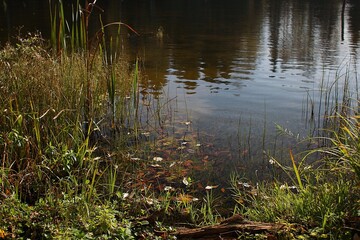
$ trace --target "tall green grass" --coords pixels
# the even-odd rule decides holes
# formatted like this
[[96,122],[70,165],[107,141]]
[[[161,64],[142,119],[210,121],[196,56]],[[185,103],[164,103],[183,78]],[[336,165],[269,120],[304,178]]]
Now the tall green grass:
[[[127,132],[121,137],[122,124],[129,121],[135,125],[138,120],[135,112],[139,102],[137,85],[140,78],[139,68],[130,71],[127,61],[119,56],[120,38],[120,26],[127,25],[121,23],[105,25],[96,34],[90,46],[89,39],[89,18],[93,13],[93,6],[85,5],[86,12],[78,3],[73,8],[70,22],[65,19],[66,11],[62,1],[51,2],[51,43],[52,53],[48,51],[47,43],[37,33],[19,37],[16,45],[6,45],[0,52],[0,139],[1,162],[0,167],[0,202],[11,209],[24,206],[24,209],[13,215],[1,207],[0,232],[19,237],[30,237],[24,229],[32,229],[35,238],[41,238],[55,234],[47,227],[52,226],[57,221],[49,217],[48,225],[41,219],[30,219],[31,206],[37,205],[41,216],[47,216],[42,207],[49,209],[49,213],[58,215],[65,229],[74,224],[73,215],[67,210],[63,213],[57,212],[66,209],[66,204],[83,219],[79,219],[75,230],[67,229],[72,234],[82,227],[78,223],[87,222],[92,218],[97,220],[90,223],[91,229],[81,229],[85,232],[90,231],[97,234],[130,236],[129,228],[120,222],[110,221],[111,217],[120,214],[110,207],[105,207],[103,211],[93,211],[94,206],[100,205],[110,199],[120,199],[121,184],[127,171],[127,162],[128,144],[121,145],[118,153],[109,148],[116,144],[114,140],[126,142],[128,137]],[[114,40],[106,35],[105,28],[116,26],[118,30]],[[116,139],[109,133],[110,129],[116,129]],[[127,98],[129,92],[134,93],[129,97],[133,100],[130,104]],[[125,232],[117,232],[120,228]],[[132,109],[130,114],[126,109]],[[26,226],[19,224],[23,222]]]
[[[141,109],[139,88],[141,77],[138,61],[130,66],[120,53],[122,27],[135,31],[123,22],[103,23],[98,15],[101,28],[93,36],[89,36],[89,18],[95,19],[94,3],[81,7],[78,0],[70,16],[62,1],[50,1],[51,27],[51,53],[46,43],[39,35],[30,34],[19,38],[16,45],[8,45],[0,51],[0,118],[0,150],[2,154],[0,169],[0,202],[3,207],[0,208],[0,234],[25,238],[50,238],[55,236],[59,238],[83,238],[88,233],[95,238],[122,236],[126,239],[132,239],[134,229],[128,219],[133,214],[143,216],[158,206],[149,206],[145,200],[154,195],[151,191],[143,193],[145,187],[141,185],[132,188],[133,193],[138,195],[126,198],[126,188],[130,188],[137,183],[137,168],[148,166],[149,155],[155,153],[147,146],[146,150],[138,149],[141,127],[140,118],[145,116],[143,110],[151,114],[145,115],[156,120],[141,119],[149,124],[157,122],[163,126],[164,122],[160,119],[166,106],[158,101]],[[133,154],[140,155],[144,160],[134,161]],[[110,35],[109,28],[116,28],[116,35]],[[154,130],[157,126],[148,128]],[[133,200],[138,197],[139,202]]]
[[[95,39],[102,38],[89,44],[89,18],[93,15],[94,3],[81,8],[78,1],[72,9],[71,22],[65,19],[65,9],[62,1],[50,2],[51,26],[51,44],[54,54],[49,54],[44,40],[38,35],[30,35],[20,38],[16,46],[7,45],[0,53],[1,91],[0,109],[3,113],[0,118],[0,136],[2,157],[1,176],[1,192],[17,193],[21,199],[28,202],[33,202],[44,196],[49,189],[61,192],[63,183],[69,189],[74,188],[86,195],[86,199],[90,200],[100,179],[104,179],[102,162],[106,162],[106,157],[94,157],[94,151],[101,152],[97,143],[110,143],[108,137],[113,136],[107,133],[111,129],[122,128],[121,124],[130,121],[135,125],[137,121],[139,68],[135,68],[133,73],[129,71],[128,64],[119,57],[120,37],[120,27],[127,24],[117,23],[105,25],[96,34]],[[116,26],[118,30],[114,41],[106,36],[105,27]],[[127,92],[132,92],[132,103],[127,102]],[[114,175],[108,180],[114,185]],[[132,113],[127,113],[125,109],[131,109]],[[109,118],[108,111],[113,112]],[[112,193],[115,189],[109,188]],[[120,109],[119,114],[115,110]]]
[[[251,219],[259,221],[283,222],[299,224],[305,231],[299,234],[299,229],[293,226],[291,231],[304,238],[350,239],[353,226],[348,224],[352,218],[358,219],[360,204],[358,197],[360,193],[359,184],[360,155],[359,142],[359,118],[358,106],[360,100],[357,85],[357,72],[350,71],[350,67],[346,64],[346,68],[340,68],[333,80],[321,81],[320,86],[319,99],[308,98],[309,107],[307,120],[311,121],[312,129],[308,138],[300,140],[300,144],[306,143],[308,149],[303,152],[296,152],[290,149],[287,160],[278,160],[268,154],[269,164],[273,170],[284,174],[280,177],[276,177],[269,183],[259,182],[255,194],[242,190],[237,183],[237,178],[233,177],[232,186],[235,199],[247,199],[246,206],[240,203],[237,211],[246,215]],[[287,135],[287,130],[278,125],[278,130]]]

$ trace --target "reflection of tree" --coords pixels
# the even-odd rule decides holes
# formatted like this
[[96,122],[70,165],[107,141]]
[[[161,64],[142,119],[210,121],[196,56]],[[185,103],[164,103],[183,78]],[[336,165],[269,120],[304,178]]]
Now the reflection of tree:
[[[165,29],[168,29],[172,44],[177,47],[172,48],[170,55],[172,60],[171,67],[177,70],[176,73],[178,79],[184,79],[183,83],[187,88],[192,89],[197,85],[193,81],[203,80],[215,83],[217,78],[222,79],[228,79],[232,70],[232,65],[237,58],[240,50],[243,58],[255,62],[260,34],[252,34],[255,32],[260,32],[262,17],[262,7],[263,1],[258,1],[255,3],[251,1],[186,1],[182,0],[180,1],[172,1],[166,3],[166,11],[169,15]],[[254,70],[255,64],[247,66]]]
[[348,18],[349,24],[349,31],[351,34],[351,40],[350,38],[352,49],[353,47],[353,53],[356,57],[357,56],[356,52],[359,47],[360,41],[360,35],[359,37],[360,31],[360,1],[356,0],[350,0],[348,6],[349,4],[348,10],[349,8],[349,20]]
[[[199,86],[200,81],[229,83],[232,78],[241,79],[257,68],[261,45],[268,47],[270,64],[273,72],[282,71],[289,67],[294,68],[294,62],[304,72],[313,73],[319,65],[324,63],[338,65],[337,59],[333,57],[333,52],[338,51],[341,34],[341,15],[343,1],[335,0],[299,0],[295,1],[279,0],[228,0],[224,1],[214,0],[146,0],[124,0],[120,1],[108,0],[104,0],[96,2],[104,11],[102,18],[104,23],[119,21],[127,22],[145,37],[130,41],[131,45],[126,45],[124,49],[133,55],[139,56],[145,63],[146,72],[149,76],[149,81],[143,84],[159,89],[166,84],[166,76],[171,68],[173,74],[186,85],[186,80],[197,81]],[[16,1],[4,0],[0,6],[0,12],[3,12],[4,2],[7,6],[7,14],[0,14],[0,29],[11,28],[10,36],[15,34],[16,26],[26,25],[22,32],[40,29],[46,37],[50,28],[48,1],[29,1],[22,0]],[[358,48],[360,36],[360,0],[346,0],[344,37],[348,38],[355,55]],[[159,26],[163,26],[165,30],[164,44],[162,45],[153,37],[156,30]],[[98,30],[100,26],[98,20],[100,9],[93,16],[93,31]],[[127,44],[129,31],[123,27],[124,44]],[[71,15],[71,4],[75,1],[66,1],[67,12]],[[118,31],[115,26],[108,31]],[[84,4],[85,0],[79,1]],[[2,38],[7,36],[3,33]],[[261,42],[265,39],[267,43]]]
[[[341,38],[341,25],[340,18],[342,6],[342,1],[334,0],[323,0],[319,1],[314,1],[314,4],[311,5],[314,16],[314,22],[317,33],[314,38],[319,42],[314,46],[314,49],[324,49],[321,53],[321,59],[328,63],[334,64],[338,64],[337,59],[333,58],[331,52],[337,50],[338,50],[338,43]],[[331,56],[331,58],[328,57]]]
[[[242,79],[251,78],[251,74],[258,66],[259,52],[265,49],[260,49],[261,45],[268,47],[271,71],[275,72],[298,68],[301,72],[312,75],[322,63],[337,65],[337,59],[332,57],[334,51],[339,51],[340,27],[340,17],[342,2],[337,0],[299,1],[274,0],[248,1],[229,0],[225,1],[209,0],[192,1],[188,0],[156,1],[127,0],[123,1],[108,1],[107,9],[113,14],[118,16],[121,8],[121,20],[129,24],[146,37],[134,40],[127,48],[130,52],[144,60],[145,71],[148,76],[148,81],[143,83],[145,87],[158,90],[167,84],[167,74],[175,75],[177,80],[185,85],[186,89],[195,89],[200,84],[200,80],[212,83],[236,84]],[[358,43],[359,16],[359,3],[355,0],[348,0],[353,2],[349,8],[349,19],[354,45]],[[165,30],[164,46],[151,36],[159,26],[163,26]],[[108,21],[117,20],[109,16]],[[269,41],[264,44],[264,38]]]
[[270,33],[269,37],[270,43],[269,41],[270,47],[270,60],[272,67],[272,71],[276,73],[277,67],[277,62],[279,59],[279,51],[278,53],[279,48],[278,43],[279,45],[279,39],[280,35],[279,33],[281,24],[280,19],[281,21],[281,13],[282,9],[281,6],[283,5],[281,0],[272,0],[274,1],[270,1],[269,12],[269,23]]
[[335,63],[336,59],[329,59],[329,53],[337,49],[340,36],[340,30],[339,15],[341,12],[342,3],[336,0],[302,1],[291,1],[269,0],[269,18],[270,60],[272,64],[272,71],[277,71],[278,61],[281,61],[279,66],[284,70],[289,66],[294,69],[294,63],[300,67],[305,72],[309,74],[314,73],[317,67],[325,61],[329,63]]

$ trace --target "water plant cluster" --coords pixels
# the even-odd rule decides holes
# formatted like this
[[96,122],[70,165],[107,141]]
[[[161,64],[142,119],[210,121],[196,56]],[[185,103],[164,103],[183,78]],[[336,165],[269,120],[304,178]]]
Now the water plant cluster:
[[[299,140],[300,144],[308,143],[311,147],[307,152],[296,153],[289,150],[286,162],[281,162],[274,157],[266,155],[271,169],[285,177],[252,182],[235,172],[228,178],[228,183],[218,182],[212,176],[212,172],[216,171],[216,154],[212,153],[212,145],[192,129],[189,119],[174,118],[171,108],[172,100],[140,94],[142,75],[137,62],[128,63],[117,49],[121,42],[121,31],[126,30],[138,34],[134,29],[123,23],[102,24],[100,17],[100,29],[93,37],[89,35],[87,27],[96,7],[96,1],[80,7],[79,1],[73,9],[71,21],[66,22],[62,2],[51,3],[52,32],[50,43],[42,39],[38,33],[18,37],[16,44],[8,44],[0,50],[0,239],[180,239],[177,229],[219,224],[226,218],[238,213],[249,221],[281,223],[284,227],[276,232],[234,232],[239,239],[349,239],[359,231],[360,207],[360,169],[358,97],[351,94],[349,85],[345,84],[341,95],[339,89],[334,92],[332,87],[326,88],[321,96],[327,111],[319,113],[319,117],[325,115],[324,124],[316,128],[319,133],[308,138]],[[115,36],[108,36],[106,30],[110,27],[116,28]],[[348,79],[350,72],[336,78],[337,83],[343,78]],[[310,116],[314,115],[315,105],[310,106]],[[286,135],[286,129],[279,129]]]

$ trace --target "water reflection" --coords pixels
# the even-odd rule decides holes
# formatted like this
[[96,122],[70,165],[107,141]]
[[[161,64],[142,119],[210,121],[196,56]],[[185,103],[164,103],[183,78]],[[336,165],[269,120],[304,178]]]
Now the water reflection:
[[[335,0],[241,0],[229,0],[225,1],[211,0],[146,0],[130,0],[116,1],[104,0],[97,3],[106,11],[102,15],[103,23],[107,23],[121,20],[136,29],[143,36],[139,37],[132,36],[130,31],[123,29],[123,53],[134,59],[139,58],[147,78],[142,84],[144,94],[150,93],[159,94],[165,89],[171,95],[179,96],[179,113],[183,110],[199,123],[199,128],[219,136],[219,142],[231,139],[239,130],[239,120],[254,125],[252,134],[261,134],[264,118],[270,125],[275,122],[295,131],[304,131],[305,124],[301,122],[304,98],[310,90],[314,90],[314,98],[320,81],[328,73],[338,70],[344,61],[358,64],[360,37],[360,2],[356,0],[347,0],[342,19],[343,1]],[[0,15],[1,42],[6,41],[8,31],[20,25],[25,25],[24,30],[32,30],[36,28],[44,32],[45,36],[48,32],[48,5],[34,1],[15,1],[5,0],[7,11]],[[164,35],[161,42],[156,37],[156,32],[159,27],[164,27]],[[94,18],[94,31],[100,27],[96,24],[100,11]]]
[[[347,11],[349,21],[346,25],[346,36],[343,42],[340,41],[340,14],[343,2],[337,1],[286,1],[265,0],[261,1],[229,1],[222,3],[215,1],[198,1],[192,4],[188,1],[156,2],[152,1],[144,3],[133,1],[129,3],[125,1],[121,7],[131,10],[123,16],[126,21],[141,32],[151,32],[159,26],[164,26],[166,33],[162,45],[150,40],[143,40],[141,50],[137,49],[137,54],[146,60],[145,65],[149,78],[148,87],[164,86],[170,78],[180,84],[192,94],[201,84],[207,84],[212,88],[212,84],[229,85],[240,88],[246,85],[246,81],[256,79],[259,73],[273,77],[277,74],[268,73],[282,73],[289,72],[289,75],[304,76],[299,81],[310,82],[321,75],[323,67],[331,69],[336,68],[349,52],[347,48],[351,46],[356,49],[358,42],[349,42],[354,36],[350,28],[350,13],[356,9],[353,3],[348,4]],[[275,76],[281,78],[286,78],[286,76]],[[263,69],[268,65],[269,69]]]

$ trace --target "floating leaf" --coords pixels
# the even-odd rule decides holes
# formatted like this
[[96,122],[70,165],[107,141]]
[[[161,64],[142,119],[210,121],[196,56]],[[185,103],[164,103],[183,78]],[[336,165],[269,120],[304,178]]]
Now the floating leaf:
[[165,186],[164,189],[164,191],[169,191],[174,190],[174,188],[170,186]]
[[186,167],[191,167],[193,163],[193,161],[191,160],[187,160],[182,164]]
[[180,122],[183,124],[188,125],[186,126],[191,125],[192,122],[190,121],[186,121],[184,122]]
[[172,142],[168,141],[161,144],[164,146],[170,146],[172,144],[170,143]]
[[243,182],[238,182],[238,186],[241,187],[245,189],[251,189],[252,187],[249,183]]
[[194,154],[196,151],[192,149],[188,149],[187,152],[191,154]]
[[150,137],[150,132],[145,132],[141,133],[142,135],[146,137]]
[[203,163],[208,163],[209,161],[209,156],[205,156],[202,160]]
[[150,205],[153,205],[155,201],[153,200],[155,199],[149,198],[145,198],[146,203]]
[[218,185],[214,186],[206,186],[205,189],[208,190],[214,189],[218,187]]
[[129,196],[129,193],[123,193],[123,194],[122,198],[125,199]]
[[189,184],[189,182],[187,178],[185,176],[182,181],[184,185],[188,186]]
[[163,158],[161,157],[154,157],[153,160],[159,162],[163,161]]
[[149,166],[152,166],[150,167],[156,168],[160,168],[162,167],[158,164],[153,164]]

